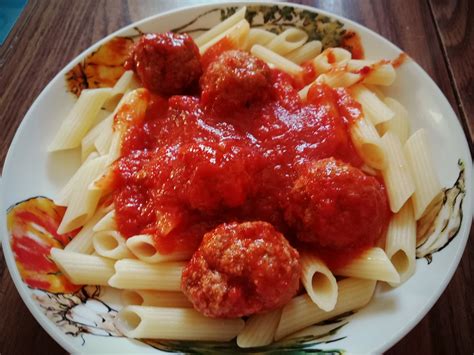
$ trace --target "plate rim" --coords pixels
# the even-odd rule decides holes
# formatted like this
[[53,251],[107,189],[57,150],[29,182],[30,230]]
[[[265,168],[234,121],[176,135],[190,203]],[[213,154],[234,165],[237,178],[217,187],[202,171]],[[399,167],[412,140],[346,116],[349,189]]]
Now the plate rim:
[[[19,132],[25,129],[26,122],[36,119],[32,115],[41,100],[51,88],[57,80],[64,76],[68,71],[88,54],[95,50],[104,43],[124,32],[151,21],[187,10],[202,9],[213,7],[220,8],[230,6],[258,5],[265,6],[289,6],[307,10],[328,16],[354,28],[361,27],[375,37],[378,41],[382,41],[400,52],[405,52],[389,40],[373,30],[346,17],[315,7],[298,3],[254,1],[233,1],[216,3],[194,4],[156,13],[122,27],[97,41],[73,58],[52,78],[35,99],[21,121],[9,146],[3,165],[2,176],[7,171],[12,163],[12,152],[19,141]],[[470,217],[465,225],[467,230],[466,236],[461,235],[462,239],[458,249],[452,260],[451,265],[440,285],[431,295],[420,311],[413,317],[397,332],[391,334],[391,338],[381,346],[373,350],[374,353],[380,353],[389,349],[414,329],[419,322],[425,317],[439,299],[446,289],[459,265],[461,259],[464,253],[471,229],[473,204],[472,191],[467,189],[465,209],[465,217]],[[0,224],[5,236],[2,241],[2,247],[9,273],[22,300],[39,325],[64,349],[69,352],[80,352],[71,341],[67,340],[67,336],[41,312],[30,296],[27,288],[21,279],[13,257],[6,225],[6,212],[2,220],[4,225]],[[468,145],[467,139],[458,117],[446,96],[430,76],[415,60],[411,59],[412,63],[416,65],[416,69],[427,81],[433,90],[438,91],[447,103],[451,114],[457,119],[452,123],[463,138],[461,144],[470,161],[465,163],[467,172],[466,177],[467,187],[472,183],[472,175],[471,171],[472,157]],[[9,207],[3,205],[5,183],[0,180],[0,204],[5,208]]]

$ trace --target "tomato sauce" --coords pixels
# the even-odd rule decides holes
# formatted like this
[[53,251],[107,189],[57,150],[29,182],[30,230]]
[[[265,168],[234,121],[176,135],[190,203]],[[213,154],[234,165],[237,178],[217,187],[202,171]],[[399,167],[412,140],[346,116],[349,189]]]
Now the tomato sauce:
[[342,47],[346,49],[352,53],[352,59],[364,59],[364,52],[361,40],[359,34],[353,31],[348,31],[344,36],[342,39],[341,43],[341,47]]
[[391,62],[394,68],[398,68],[399,67],[406,62],[409,58],[409,56],[405,53],[403,52],[396,58]]
[[[199,96],[173,96],[165,98],[152,94],[144,122],[128,129],[122,145],[121,157],[114,168],[114,198],[118,228],[125,237],[146,233],[153,234],[158,251],[165,253],[189,248],[195,250],[204,234],[224,222],[261,220],[271,223],[291,241],[295,238],[295,231],[285,222],[284,211],[291,190],[301,168],[315,160],[332,157],[358,167],[363,164],[351,143],[348,130],[352,122],[360,117],[360,107],[344,89],[334,90],[326,86],[316,86],[308,96],[308,103],[301,103],[294,78],[274,68],[271,72],[271,88],[269,98],[237,112],[231,111],[224,117],[208,111],[202,104]],[[225,41],[207,52],[202,59],[207,66],[220,53],[228,49]],[[308,72],[308,80],[316,74]]]

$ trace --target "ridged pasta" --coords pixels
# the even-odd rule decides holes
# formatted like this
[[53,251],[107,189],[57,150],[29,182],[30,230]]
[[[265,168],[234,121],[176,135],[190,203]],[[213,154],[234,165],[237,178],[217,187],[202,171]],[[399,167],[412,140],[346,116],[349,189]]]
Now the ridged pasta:
[[155,339],[159,338],[180,340],[223,341],[228,341],[237,336],[244,326],[244,322],[241,318],[233,319],[215,319],[206,317],[193,309],[170,308],[158,307],[132,306],[126,306],[117,314],[114,323],[118,330],[129,338],[144,338]]
[[383,281],[398,283],[400,279],[399,275],[389,259],[383,249],[375,247],[367,250],[357,256],[348,264],[333,271],[335,275],[336,275]]
[[300,261],[302,266],[301,281],[306,289],[307,293],[315,304],[322,309],[326,311],[330,311],[334,309],[337,299],[338,292],[336,279],[333,274],[321,259],[313,255],[306,253],[302,253]]
[[109,259],[98,256],[77,253],[55,248],[52,248],[50,253],[51,257],[63,274],[73,283],[79,285],[108,285],[108,280],[114,273],[114,260]]
[[387,132],[381,139],[385,150],[385,154],[387,163],[385,167],[382,171],[382,174],[386,188],[391,211],[395,213],[398,212],[415,191],[415,187],[411,173],[411,171],[405,157],[402,145],[396,135],[391,132]]
[[295,297],[289,303],[284,306],[279,324],[275,334],[275,340],[280,340],[293,333],[314,324],[318,323],[349,311],[358,309],[363,307],[369,302],[373,295],[376,283],[376,281],[351,278],[348,278],[338,282],[338,289],[339,291],[338,300],[335,307],[332,311],[328,312],[321,310],[311,299],[307,294]]
[[400,283],[390,282],[390,286],[397,286],[405,281],[414,274],[416,267],[416,231],[417,227],[413,212],[411,201],[408,201],[399,212],[394,215],[391,220],[386,235],[386,243],[385,250],[388,258],[389,258],[396,269],[400,277]]

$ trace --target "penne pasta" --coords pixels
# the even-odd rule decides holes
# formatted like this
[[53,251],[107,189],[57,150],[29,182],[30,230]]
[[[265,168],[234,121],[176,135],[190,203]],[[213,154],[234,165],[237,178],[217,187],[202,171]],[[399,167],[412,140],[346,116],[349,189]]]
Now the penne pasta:
[[303,72],[303,68],[287,59],[272,51],[260,45],[254,45],[251,49],[251,53],[257,57],[271,64],[277,68],[290,74],[296,76],[300,76]]
[[256,44],[258,44],[264,46],[277,36],[276,34],[262,29],[256,28],[251,28],[249,31],[246,41],[245,46],[245,50],[250,51],[251,47]]
[[357,100],[361,105],[363,109],[365,116],[369,118],[374,125],[391,120],[395,115],[393,111],[382,101],[372,92],[362,85],[356,85],[351,88],[351,93],[355,100]]
[[117,226],[115,218],[115,209],[111,209],[107,214],[103,215],[101,219],[97,221],[93,228],[92,227],[93,232],[108,231],[112,231],[117,230]]
[[321,53],[322,45],[321,41],[313,40],[315,41],[310,41],[306,43],[300,47],[292,51],[286,55],[286,58],[290,60],[296,64],[300,65],[314,58]]
[[348,278],[338,282],[338,289],[339,291],[338,300],[335,307],[332,311],[327,312],[319,308],[311,299],[307,294],[295,297],[283,308],[281,318],[275,334],[275,340],[280,340],[293,333],[309,326],[323,321],[352,310],[356,310],[363,307],[369,302],[373,295],[375,289],[376,281]]
[[415,186],[415,192],[413,193],[412,200],[415,217],[416,220],[420,219],[429,210],[432,205],[437,204],[439,200],[443,196],[441,187],[430,156],[425,129],[420,129],[409,138],[405,144],[404,151],[411,171]]
[[125,238],[117,231],[108,230],[94,233],[92,238],[95,251],[100,255],[108,258],[115,259],[133,258],[134,256],[127,247]]
[[79,285],[108,285],[108,280],[114,273],[114,260],[109,259],[98,256],[87,255],[54,248],[52,248],[50,254],[51,258],[56,264],[62,273],[73,283]]
[[101,189],[95,188],[93,183],[96,179],[104,174],[106,166],[107,157],[105,156],[94,159],[83,165],[83,168],[79,170],[73,187],[71,187],[70,197],[68,200],[68,206],[64,216],[58,228],[58,233],[63,234],[82,226],[91,218],[96,209],[99,200],[101,196]]
[[179,340],[218,341],[228,341],[237,336],[244,326],[244,322],[241,318],[233,319],[214,319],[206,317],[202,315],[193,309],[136,306],[127,306],[117,313],[114,323],[118,330],[126,336],[130,338],[147,338],[151,339],[164,338]]
[[324,74],[330,70],[334,67],[340,66],[345,64],[351,59],[352,55],[350,52],[342,48],[327,48],[312,61],[312,65],[318,74]]
[[365,163],[370,167],[380,170],[384,168],[386,164],[385,152],[383,148],[381,139],[372,123],[363,116],[351,124],[349,132],[355,148]]
[[400,283],[390,282],[390,286],[397,286],[405,281],[414,274],[416,267],[416,232],[417,228],[412,206],[411,201],[408,201],[398,213],[393,216],[387,229],[385,250],[388,258],[389,258],[396,269],[400,277]]
[[93,228],[100,219],[113,207],[111,206],[99,208],[91,219],[84,225],[76,236],[65,246],[64,250],[80,253],[86,254],[90,254],[94,252],[94,248],[92,240]]
[[389,259],[383,249],[376,247],[369,249],[353,259],[349,264],[335,270],[333,274],[341,276],[354,277],[362,279],[378,280],[387,282],[398,283],[400,279],[399,275]]
[[308,253],[302,253],[300,261],[302,266],[301,280],[306,290],[308,295],[315,304],[320,308],[326,311],[330,311],[334,309],[337,299],[338,292],[336,279],[333,274],[321,259]]
[[122,302],[125,306],[131,305],[146,306],[163,307],[186,308],[191,308],[193,307],[191,303],[182,292],[159,291],[141,290],[123,290],[121,294],[121,298]]
[[83,138],[91,127],[94,125],[96,117],[105,101],[110,97],[112,89],[107,88],[102,89],[87,89],[82,91],[80,96],[73,108],[63,122],[51,144],[48,148],[49,152],[74,148],[79,147]]
[[405,108],[397,101],[392,98],[388,97],[383,99],[384,103],[394,112],[394,116],[391,120],[384,122],[377,126],[377,128],[381,134],[383,134],[389,131],[396,135],[399,139],[402,144],[406,144],[405,143],[409,136],[409,125],[408,114]]
[[137,235],[129,238],[126,242],[128,249],[139,259],[146,262],[151,263],[156,263],[168,261],[178,261],[189,260],[193,254],[194,250],[181,251],[164,254],[159,252],[156,248],[152,236],[148,235]]
[[284,31],[275,37],[268,43],[264,46],[274,52],[282,56],[284,56],[294,50],[300,47],[307,41],[308,37],[307,33],[305,31],[295,28],[289,28]]
[[415,191],[415,186],[412,178],[410,169],[406,161],[402,146],[397,136],[391,132],[387,132],[381,139],[385,149],[386,163],[387,161],[386,167],[382,170],[382,174],[386,188],[386,189],[391,211],[395,213],[398,212]]
[[355,60],[353,59],[347,62],[347,70],[354,72],[367,72],[367,74],[364,74],[362,82],[365,84],[388,86],[392,85],[396,78],[396,73],[393,65],[384,61]]
[[343,87],[348,87],[352,86],[357,83],[361,80],[360,74],[351,73],[343,70],[331,70],[321,75],[316,79],[316,83],[323,83],[328,85],[334,88]]
[[[89,154],[97,150],[95,143],[99,137],[103,134],[104,130],[107,130],[107,126],[112,126],[113,119],[113,115],[109,114],[107,118],[102,121],[92,128],[82,140],[81,143],[81,157],[84,162]],[[102,156],[104,154],[99,152]]]
[[274,338],[275,332],[281,317],[281,309],[279,309],[263,314],[256,314],[252,316],[245,322],[245,326],[237,337],[237,345],[241,348],[261,347],[272,343]]
[[246,44],[247,36],[249,32],[250,26],[248,22],[244,18],[228,29],[204,44],[199,46],[199,50],[202,55],[212,46],[218,42],[222,39],[226,37],[232,44],[236,48],[244,48]]
[[217,37],[238,23],[245,18],[246,7],[244,6],[233,14],[233,15],[216,25],[206,32],[197,37],[194,41],[198,47],[200,47]]
[[169,262],[157,264],[150,264],[142,261],[130,259],[123,259],[116,262],[115,267],[115,274],[110,278],[109,283],[110,286],[123,289],[144,289],[151,290],[174,291],[180,291],[181,273],[186,263],[180,262]]

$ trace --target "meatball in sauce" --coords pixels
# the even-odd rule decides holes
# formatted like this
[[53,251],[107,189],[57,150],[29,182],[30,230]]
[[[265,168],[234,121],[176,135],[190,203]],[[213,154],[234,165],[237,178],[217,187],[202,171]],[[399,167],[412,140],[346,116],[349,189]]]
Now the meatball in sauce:
[[229,115],[236,111],[240,111],[251,106],[253,104],[263,101],[269,97],[271,86],[271,71],[268,65],[263,61],[245,52],[237,50],[231,50],[225,52],[209,65],[201,77],[200,84],[202,91],[201,99],[204,106],[219,115]]
[[345,248],[357,248],[372,245],[378,239],[387,223],[389,215],[388,202],[383,185],[374,177],[365,175],[361,170],[341,161],[330,158],[310,163],[303,171],[295,182],[289,197],[289,205],[286,211],[287,222],[297,230],[297,237],[300,241],[313,244],[317,246],[336,249]]
[[191,37],[186,34],[175,34],[167,31],[167,33],[157,34],[152,33],[142,36],[135,46],[129,59],[125,65],[126,69],[134,70],[144,87],[155,93],[167,96],[172,95],[184,94],[190,90],[198,81],[202,73],[199,50]]
[[221,225],[205,235],[203,241],[184,270],[182,276],[182,289],[198,311],[209,317],[226,318],[240,317],[273,310],[285,305],[296,293],[298,289],[301,269],[298,252],[291,246],[282,234],[275,230],[271,224],[264,222],[252,222],[238,223],[234,222]]

